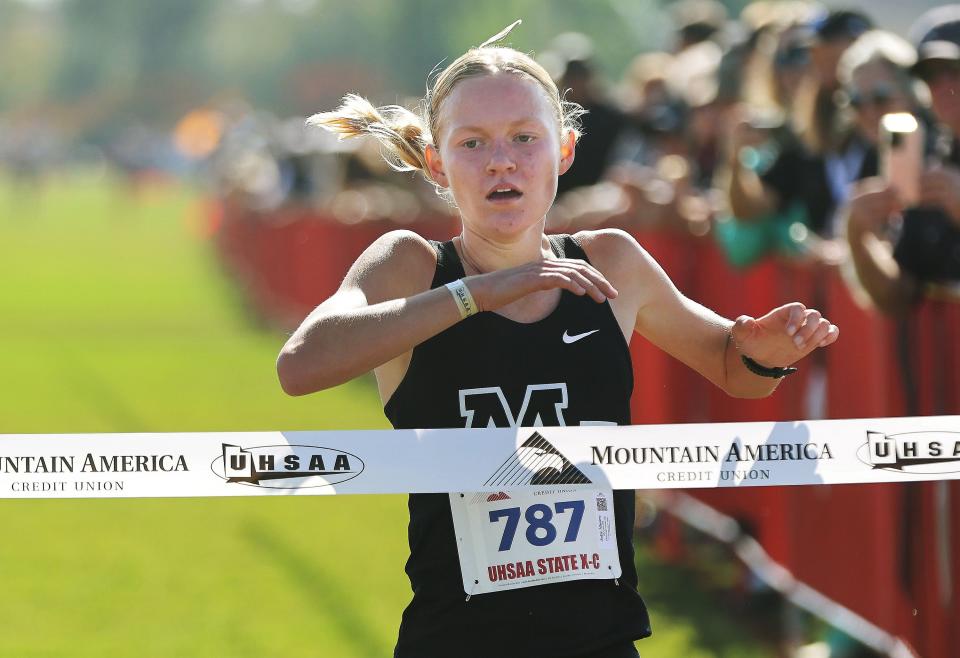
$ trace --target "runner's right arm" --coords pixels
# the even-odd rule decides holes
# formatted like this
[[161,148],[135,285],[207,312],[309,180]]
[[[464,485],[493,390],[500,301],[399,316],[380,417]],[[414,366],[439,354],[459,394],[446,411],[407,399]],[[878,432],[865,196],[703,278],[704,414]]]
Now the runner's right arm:
[[[392,392],[405,374],[413,347],[457,323],[461,318],[456,302],[445,287],[430,289],[436,265],[436,253],[425,239],[409,231],[393,231],[377,239],[354,263],[337,292],[310,313],[284,345],[277,360],[277,371],[283,391],[291,395],[304,395],[338,385],[376,368],[382,394]],[[481,310],[494,310],[539,289],[564,288],[578,294],[589,294],[599,302],[617,293],[600,273],[585,262],[566,259],[536,262],[509,269],[466,278],[465,282]]]
[[409,231],[394,231],[378,238],[353,264],[336,293],[311,312],[285,343],[277,360],[277,372],[283,390],[290,395],[304,395],[338,385],[372,369],[402,357],[418,343],[453,325],[460,317],[456,304],[446,288],[430,290],[436,259],[429,243]]

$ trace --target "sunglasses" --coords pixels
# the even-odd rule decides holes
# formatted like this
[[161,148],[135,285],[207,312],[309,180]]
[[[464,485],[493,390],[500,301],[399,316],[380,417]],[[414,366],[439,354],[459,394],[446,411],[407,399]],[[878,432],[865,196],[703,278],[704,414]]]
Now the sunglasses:
[[775,53],[774,60],[775,66],[780,69],[792,69],[805,67],[810,61],[809,48],[801,46],[790,46]]
[[896,95],[896,90],[890,85],[884,84],[880,84],[868,90],[852,89],[847,89],[846,94],[848,104],[855,109],[861,109],[868,106],[880,108],[886,107]]

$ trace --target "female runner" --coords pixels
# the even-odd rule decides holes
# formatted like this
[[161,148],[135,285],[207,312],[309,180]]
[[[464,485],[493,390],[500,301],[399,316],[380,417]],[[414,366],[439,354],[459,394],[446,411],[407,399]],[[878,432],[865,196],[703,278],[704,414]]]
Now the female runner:
[[[448,194],[460,213],[463,231],[451,241],[435,244],[410,231],[393,231],[376,240],[354,263],[338,291],[310,314],[282,348],[276,368],[284,391],[299,396],[340,384],[373,369],[388,418],[397,429],[630,423],[629,404],[633,383],[628,343],[635,330],[733,396],[760,397],[770,394],[792,363],[837,339],[838,329],[814,310],[793,302],[757,318],[742,316],[732,323],[682,295],[658,265],[629,234],[616,230],[584,231],[571,236],[546,236],[544,219],[556,195],[557,179],[574,161],[579,107],[564,102],[547,72],[526,54],[496,45],[517,23],[476,48],[472,48],[440,73],[423,103],[423,119],[400,107],[378,108],[351,94],[337,110],[313,116],[310,122],[346,137],[369,135],[379,140],[398,169],[419,171]],[[395,658],[508,657],[636,658],[634,641],[650,634],[649,618],[638,592],[632,545],[634,492],[612,492],[613,531],[605,537],[570,526],[556,530],[574,507],[607,510],[603,492],[577,493],[550,489],[524,516],[530,527],[510,536],[530,555],[548,555],[563,540],[563,553],[588,555],[606,545],[613,557],[603,573],[567,563],[555,573],[524,572],[522,560],[492,583],[469,575],[477,541],[505,550],[504,514],[525,495],[520,491],[464,499],[457,494],[412,494],[409,499],[409,558],[406,568],[414,594],[401,622]]]

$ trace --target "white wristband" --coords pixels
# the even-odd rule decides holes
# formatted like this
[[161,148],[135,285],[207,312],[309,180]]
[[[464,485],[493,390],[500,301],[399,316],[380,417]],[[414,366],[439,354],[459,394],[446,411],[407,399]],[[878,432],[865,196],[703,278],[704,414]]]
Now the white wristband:
[[462,320],[479,312],[479,308],[462,278],[457,280],[446,284],[447,289],[450,291],[458,307]]

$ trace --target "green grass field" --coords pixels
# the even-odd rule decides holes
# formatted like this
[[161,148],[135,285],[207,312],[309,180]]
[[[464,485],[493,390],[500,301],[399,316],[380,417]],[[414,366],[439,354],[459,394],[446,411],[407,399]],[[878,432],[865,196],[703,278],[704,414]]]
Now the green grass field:
[[[366,379],[305,398],[291,399],[280,393],[273,362],[284,336],[253,327],[213,255],[213,246],[195,231],[199,199],[183,186],[160,186],[136,194],[108,180],[65,176],[36,191],[0,185],[0,433],[207,431],[386,428],[373,383]],[[402,496],[348,496],[170,500],[0,501],[3,532],[0,542],[0,657],[314,656],[371,658],[391,655],[400,613],[410,594],[402,568],[406,555],[406,505]],[[743,636],[707,594],[698,594],[687,576],[642,552],[641,584],[653,613],[655,637],[640,644],[644,658],[768,655]]]

